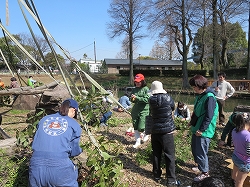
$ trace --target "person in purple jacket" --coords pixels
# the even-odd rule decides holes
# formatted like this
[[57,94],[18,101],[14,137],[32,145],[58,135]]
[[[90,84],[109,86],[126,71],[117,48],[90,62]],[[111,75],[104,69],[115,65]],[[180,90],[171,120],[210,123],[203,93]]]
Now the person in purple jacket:
[[242,187],[245,180],[247,176],[250,171],[250,119],[250,113],[239,113],[235,116],[234,123],[235,123],[235,127],[232,132],[232,138],[234,147],[234,151],[232,155],[233,167],[232,176],[232,180],[233,186],[238,187]]
[[77,183],[78,174],[78,170],[76,166],[70,159],[70,158],[78,155],[83,151],[79,145],[80,138],[82,130],[78,122],[74,118],[76,117],[78,108],[78,104],[75,100],[71,99],[67,99],[61,105],[58,113],[48,115],[42,118],[39,122],[37,130],[32,144],[32,148],[33,152],[29,167],[29,187],[40,187],[44,186],[53,187],[78,187],[78,181]]

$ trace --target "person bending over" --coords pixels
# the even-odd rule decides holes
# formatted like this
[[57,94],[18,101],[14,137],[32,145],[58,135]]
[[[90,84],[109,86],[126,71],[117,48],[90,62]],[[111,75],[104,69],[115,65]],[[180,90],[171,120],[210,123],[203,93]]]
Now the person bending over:
[[81,127],[75,119],[77,114],[78,104],[75,100],[71,99],[66,99],[60,107],[59,112],[43,117],[39,122],[34,138],[32,145],[32,149],[33,151],[29,167],[29,187],[45,186],[78,187],[78,181],[77,183],[78,174],[78,170],[76,165],[72,162],[70,158],[78,155],[83,151],[79,145],[80,138],[82,131]]

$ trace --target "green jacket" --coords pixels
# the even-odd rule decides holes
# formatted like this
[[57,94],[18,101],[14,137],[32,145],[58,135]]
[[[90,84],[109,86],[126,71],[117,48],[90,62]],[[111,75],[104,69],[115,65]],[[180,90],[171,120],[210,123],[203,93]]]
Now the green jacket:
[[235,128],[235,124],[234,124],[233,120],[236,115],[237,114],[240,112],[233,112],[229,118],[229,119],[226,125],[223,129],[222,135],[221,136],[221,140],[224,141],[225,141],[225,140],[227,136],[230,132],[231,131]]
[[132,94],[136,95],[136,99],[134,101],[130,101],[134,103],[131,113],[133,125],[136,131],[137,129],[141,130],[145,128],[145,116],[149,115],[149,99],[150,95],[148,94],[149,88],[147,86],[140,88],[136,87],[132,90],[131,94]]
[[30,77],[27,82],[28,86],[32,86],[30,87],[34,88],[34,85]]
[[[210,92],[205,93],[205,94],[197,96],[195,102],[194,108],[194,112],[198,118],[198,119],[195,126],[192,126],[191,129],[192,133],[195,134],[197,130],[200,130],[202,125],[206,128],[204,129],[206,130],[202,131],[202,137],[206,137],[211,138],[214,136],[218,114],[218,105],[216,101],[215,95],[211,92]],[[206,101],[208,98],[209,97],[213,97],[215,101],[213,104],[215,103],[215,106],[213,106],[214,110],[212,111],[208,111],[209,112],[213,114],[210,118],[207,116],[206,116],[208,108],[211,108],[211,106],[209,107],[210,103],[206,103]]]

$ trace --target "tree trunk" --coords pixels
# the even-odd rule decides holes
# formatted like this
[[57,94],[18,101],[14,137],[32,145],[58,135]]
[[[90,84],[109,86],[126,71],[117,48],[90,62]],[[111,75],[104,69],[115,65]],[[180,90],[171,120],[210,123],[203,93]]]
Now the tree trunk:
[[249,5],[249,9],[248,12],[249,10],[248,15],[249,13],[248,18],[248,48],[247,63],[247,78],[249,81],[250,77],[250,1],[249,3],[248,7]]
[[129,23],[130,21],[129,36],[129,53],[130,69],[130,76],[129,83],[131,86],[134,85],[134,81],[133,66],[133,27],[132,27],[134,23],[133,22],[133,4],[132,0],[130,0],[130,14],[129,19],[130,19]]
[[219,65],[218,61],[219,59],[219,53],[218,49],[219,51],[218,42],[218,28],[217,11],[217,0],[213,0],[212,4],[213,16],[213,72],[214,76],[213,74],[214,79],[217,79],[217,73],[218,75],[219,67],[216,65]]
[[26,87],[14,88],[2,90],[0,90],[0,96],[11,95],[15,94],[16,95],[21,95],[19,94],[26,95],[30,95],[43,93],[43,92],[55,87],[56,86],[59,84],[56,82],[52,82],[52,83],[38,87],[32,89],[30,86]]
[[229,66],[227,56],[227,50],[228,40],[227,39],[223,39],[222,42],[222,49],[221,60],[223,67],[223,68],[227,68]]
[[201,55],[199,59],[199,62],[201,66],[201,70],[205,69],[204,68],[204,64],[203,61],[205,50],[205,44],[204,40],[205,36],[206,26],[207,25],[206,22],[206,9],[207,8],[203,7],[203,17],[204,15],[203,20],[203,27],[201,39],[202,46],[201,49]]
[[[1,127],[0,128],[0,134],[3,139],[12,138],[10,136],[5,133]],[[2,115],[0,115],[0,126],[2,123]]]
[[189,88],[188,76],[187,67],[187,56],[188,52],[186,42],[186,21],[184,11],[185,13],[184,6],[185,8],[184,3],[185,3],[184,0],[182,0],[182,29],[183,45],[183,61],[182,65],[183,79],[183,89],[185,89]]

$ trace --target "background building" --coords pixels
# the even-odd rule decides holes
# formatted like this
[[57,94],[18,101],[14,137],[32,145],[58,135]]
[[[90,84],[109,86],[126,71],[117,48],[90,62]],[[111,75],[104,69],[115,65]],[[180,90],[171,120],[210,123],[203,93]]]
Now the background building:
[[[134,66],[134,70],[139,70],[137,69],[146,70],[152,69],[152,70],[156,69],[163,70],[178,70],[182,69],[182,61],[178,60],[141,60],[135,59],[133,60]],[[129,59],[104,59],[104,63],[105,63],[108,69],[108,74],[115,74],[119,73],[119,70],[129,70],[130,68]]]
[[89,66],[89,69],[91,73],[98,73],[100,69],[100,68],[102,65],[102,61],[97,60],[95,61],[96,60],[86,59],[81,59],[80,58],[79,63],[83,63]]

